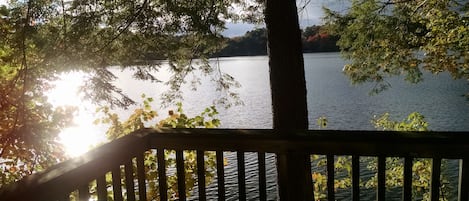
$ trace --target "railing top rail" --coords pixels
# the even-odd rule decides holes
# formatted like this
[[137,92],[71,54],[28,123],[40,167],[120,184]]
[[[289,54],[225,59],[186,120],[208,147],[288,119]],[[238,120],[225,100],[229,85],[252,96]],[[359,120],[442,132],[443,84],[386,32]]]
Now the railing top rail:
[[469,156],[469,132],[406,132],[384,131],[346,131],[318,130],[280,131],[268,129],[235,130],[233,129],[159,129],[157,130],[146,130],[151,148],[162,147],[170,149],[192,149],[238,151],[269,152],[276,153],[288,151],[297,151],[318,154],[351,155],[374,156],[382,155],[389,156],[437,157],[454,158],[464,158]]
[[27,177],[21,181],[0,190],[0,198],[7,200],[38,200],[42,196],[50,198],[50,195],[62,195],[78,188],[78,185],[85,183],[109,171],[112,167],[122,164],[127,160],[149,149],[156,148],[185,150],[265,152],[280,153],[288,151],[304,152],[312,154],[345,155],[374,156],[399,156],[457,158],[469,158],[469,132],[418,132],[342,131],[320,130],[281,131],[269,129],[254,129],[248,130],[226,129],[144,129],[104,145],[80,157],[56,165],[41,173]]

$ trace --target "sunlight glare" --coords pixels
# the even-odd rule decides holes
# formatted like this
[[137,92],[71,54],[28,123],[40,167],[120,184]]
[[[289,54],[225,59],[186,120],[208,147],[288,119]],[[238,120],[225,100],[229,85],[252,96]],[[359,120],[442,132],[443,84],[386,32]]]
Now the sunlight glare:
[[85,78],[85,73],[81,72],[70,72],[59,75],[60,79],[52,82],[51,84],[55,87],[47,93],[48,99],[49,102],[56,107],[68,105],[69,106],[81,106],[82,101],[78,95],[80,86],[83,85]]
[[70,127],[63,130],[59,135],[61,143],[65,146],[67,156],[74,157],[80,156],[88,151],[99,142],[99,139],[96,139],[96,135],[91,130],[81,126],[73,126],[75,127]]
[[74,125],[63,130],[59,133],[60,142],[64,145],[67,157],[76,157],[81,155],[89,150],[93,147],[105,140],[103,129],[93,124],[95,119],[94,111],[96,110],[96,106],[87,101],[82,100],[79,95],[79,89],[85,80],[86,74],[82,72],[69,72],[61,75],[59,80],[52,82],[55,87],[47,93],[48,95],[48,100],[54,107],[65,106],[73,106],[78,108],[78,112],[73,121]]

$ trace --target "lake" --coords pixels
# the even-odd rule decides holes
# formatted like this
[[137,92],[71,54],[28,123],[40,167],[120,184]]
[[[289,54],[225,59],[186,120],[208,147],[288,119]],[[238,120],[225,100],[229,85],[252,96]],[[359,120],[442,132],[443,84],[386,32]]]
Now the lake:
[[[410,84],[405,82],[402,77],[394,77],[387,80],[393,87],[374,96],[368,95],[374,84],[366,84],[355,86],[351,85],[349,80],[342,72],[342,68],[345,62],[337,53],[315,53],[304,55],[310,129],[317,129],[316,120],[320,117],[326,117],[328,121],[327,129],[354,130],[374,130],[371,119],[386,112],[390,113],[391,117],[396,120],[401,120],[409,114],[416,111],[424,115],[429,124],[429,129],[437,131],[469,131],[469,102],[463,95],[469,91],[468,81],[463,80],[453,80],[446,72],[436,76],[428,73],[424,73],[424,81],[418,84]],[[239,93],[245,105],[228,108],[218,107],[222,128],[272,128],[272,122],[271,99],[268,72],[268,57],[264,56],[254,57],[236,57],[215,59],[211,60],[213,65],[220,65],[221,70],[228,73],[241,83],[242,87],[234,91]],[[206,78],[196,92],[187,87],[183,88],[184,96],[183,107],[186,113],[191,116],[198,114],[206,107],[212,105],[212,101],[221,94],[215,91],[215,86]],[[114,71],[120,79],[115,82],[125,93],[137,100],[143,92],[148,96],[158,97],[165,88],[162,84],[147,83],[133,80],[129,72],[125,71]],[[228,164],[225,171],[226,179],[227,200],[236,200],[237,187],[236,180],[236,155],[227,153]],[[254,192],[247,196],[249,200],[256,198],[257,180],[257,158],[248,154],[246,158],[247,192]],[[275,173],[275,158],[272,154],[267,159],[268,193],[270,201],[276,199]],[[99,139],[104,139],[105,126],[92,126],[91,121],[81,121],[89,134],[100,135]],[[94,117],[94,108],[83,108],[79,115]],[[216,184],[212,184],[208,190],[208,199],[216,197]],[[164,118],[167,110],[176,108],[161,108],[154,106]],[[124,117],[129,115],[130,111],[120,110],[116,112]],[[163,80],[168,75],[161,75]],[[340,200],[341,195],[336,196]]]
[[[430,130],[441,131],[469,131],[469,102],[463,95],[469,91],[468,81],[463,80],[454,80],[446,73],[435,75],[428,73],[424,73],[424,81],[418,84],[411,84],[404,81],[402,77],[388,78],[391,88],[376,95],[368,95],[374,84],[351,85],[349,80],[342,72],[342,68],[345,62],[337,53],[315,53],[304,55],[310,129],[319,128],[315,121],[322,116],[328,119],[328,129],[353,130],[375,130],[370,121],[374,116],[389,112],[393,119],[401,120],[409,114],[416,111],[424,115],[430,126]],[[242,57],[220,58],[212,61],[212,65],[220,65],[221,69],[233,76],[241,83],[242,87],[236,90],[244,102],[244,106],[237,106],[226,109],[218,107],[223,128],[272,128],[272,121],[271,100],[268,72],[268,58],[264,55],[254,57]],[[210,81],[202,81],[202,85],[195,92],[185,87],[183,104],[185,111],[189,114],[199,114],[203,108],[210,106],[219,94]],[[123,79],[116,82],[126,93],[138,100],[142,93],[156,97],[162,92],[162,84],[152,84],[133,80],[127,71],[115,73]]]

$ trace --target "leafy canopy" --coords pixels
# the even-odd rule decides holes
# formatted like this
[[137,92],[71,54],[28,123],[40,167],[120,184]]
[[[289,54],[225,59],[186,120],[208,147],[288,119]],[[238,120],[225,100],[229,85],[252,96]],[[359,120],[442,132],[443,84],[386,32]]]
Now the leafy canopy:
[[344,57],[351,62],[344,67],[345,73],[350,77],[353,83],[374,82],[378,84],[374,91],[383,90],[389,86],[385,81],[385,77],[404,74],[406,80],[412,83],[416,83],[422,80],[422,69],[435,73],[448,72],[455,78],[469,79],[469,20],[469,2],[460,0],[414,0],[410,1],[404,0],[352,0],[350,9],[345,12],[338,12],[325,8],[325,22],[329,30],[341,38],[338,42]]
[[[180,88],[186,81],[187,76],[197,71],[204,75],[211,75],[216,82],[218,90],[225,92],[220,102],[227,103],[239,103],[237,94],[229,90],[239,84],[230,76],[209,65],[207,56],[223,46],[221,34],[227,20],[245,20],[252,21],[258,19],[260,4],[256,1],[230,0],[217,1],[209,0],[182,1],[166,0],[138,0],[134,1],[120,0],[9,0],[7,6],[0,6],[0,169],[0,186],[47,167],[63,159],[63,151],[57,140],[58,133],[72,122],[74,108],[54,108],[48,102],[44,92],[51,88],[50,81],[56,80],[60,73],[72,71],[83,71],[88,73],[86,84],[82,89],[82,98],[88,98],[99,104],[115,107],[127,107],[135,102],[112,83],[116,78],[109,68],[124,68],[132,70],[135,79],[160,82],[152,73],[166,66],[172,75],[167,83],[169,91],[163,95],[164,103],[169,104],[181,98]],[[156,59],[167,59],[167,65],[163,65]]]

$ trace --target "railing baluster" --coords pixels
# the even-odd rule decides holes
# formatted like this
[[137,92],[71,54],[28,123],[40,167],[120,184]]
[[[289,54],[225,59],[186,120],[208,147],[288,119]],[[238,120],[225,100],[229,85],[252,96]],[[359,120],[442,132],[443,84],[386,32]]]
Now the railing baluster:
[[378,159],[378,165],[377,163],[378,169],[377,175],[378,179],[377,198],[378,201],[383,201],[385,200],[386,184],[386,173],[386,157],[382,156],[379,156]]
[[458,197],[458,201],[468,201],[469,199],[469,159],[467,158],[465,158],[460,160],[459,173],[459,182]]
[[334,155],[328,155],[326,156],[327,162],[327,195],[328,201],[335,201],[335,193],[334,184],[335,176],[334,159]]
[[165,158],[164,149],[158,149],[157,151],[158,171],[158,179],[159,187],[160,199],[161,201],[165,201],[168,200],[167,195],[167,188],[166,171]]
[[199,196],[198,200],[201,201],[205,201],[206,199],[206,189],[205,170],[204,151],[200,150],[197,150],[197,172],[198,186]]
[[130,159],[126,162],[125,167],[125,181],[126,187],[127,201],[135,201],[135,189],[133,170],[133,166],[132,159]]
[[121,174],[121,170],[120,166],[116,166],[112,171],[113,192],[114,197],[114,201],[123,201],[122,191]]
[[440,192],[439,193],[440,187],[440,182],[441,164],[441,158],[433,158],[432,160],[431,187],[431,201],[438,201]]
[[411,201],[412,199],[412,177],[413,157],[405,157],[404,160],[404,173],[403,196],[403,200],[406,201]]
[[185,187],[185,175],[184,164],[183,151],[181,150],[177,150],[176,153],[176,165],[177,173],[178,187],[179,201],[184,201],[186,200]]
[[238,182],[239,196],[239,200],[241,201],[245,201],[246,199],[246,193],[245,174],[245,157],[244,152],[237,152],[237,159],[238,177]]
[[97,191],[98,201],[107,201],[107,188],[106,179],[105,175],[101,175],[103,176],[98,177],[96,183],[97,181]]
[[138,186],[139,191],[138,195],[139,195],[138,200],[141,201],[147,201],[146,192],[146,176],[144,164],[144,157],[143,152],[142,154],[138,154],[137,159],[137,168]]
[[266,168],[265,157],[265,153],[263,152],[258,152],[258,162],[259,180],[259,193],[260,201],[265,201],[267,200],[266,187]]
[[355,201],[359,201],[360,199],[360,188],[359,184],[360,174],[360,168],[359,156],[355,155],[353,155],[352,158],[352,200]]
[[216,151],[216,155],[217,171],[218,192],[218,200],[220,201],[224,201],[225,199],[225,195],[224,176],[224,162],[223,151]]
[[78,190],[78,196],[80,201],[88,201],[90,197],[89,186],[88,182],[87,184],[80,186]]

